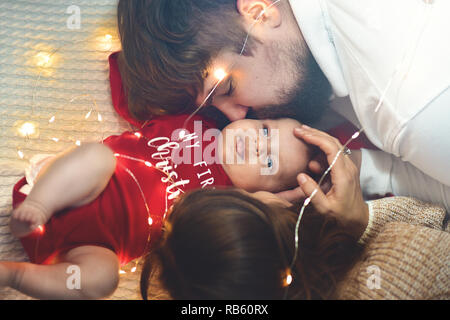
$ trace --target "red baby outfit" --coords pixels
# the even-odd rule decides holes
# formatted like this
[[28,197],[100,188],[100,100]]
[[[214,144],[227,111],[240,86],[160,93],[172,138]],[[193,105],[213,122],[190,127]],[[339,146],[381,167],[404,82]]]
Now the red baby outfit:
[[[164,215],[176,197],[189,190],[219,186],[228,186],[232,185],[221,165],[213,161],[215,142],[214,138],[203,141],[203,135],[209,128],[219,134],[214,121],[198,116],[193,117],[189,122],[185,123],[189,115],[165,116],[159,117],[147,122],[135,120],[130,116],[125,92],[123,88],[117,61],[117,53],[110,55],[110,80],[112,100],[115,110],[126,120],[141,130],[136,133],[126,132],[119,136],[111,136],[103,142],[116,153],[117,165],[115,171],[107,186],[98,198],[89,204],[55,214],[44,227],[44,232],[35,232],[21,239],[23,245],[31,261],[40,264],[50,263],[57,254],[82,245],[94,245],[109,248],[117,254],[121,264],[125,264],[143,254],[149,245],[153,245],[160,239]],[[27,183],[24,177],[15,185],[13,193],[13,207],[18,205],[27,197],[19,190]],[[183,139],[175,130],[180,128],[186,129]],[[171,160],[172,154],[177,158]]]
[[[119,136],[111,136],[103,142],[116,153],[117,164],[115,171],[108,185],[98,198],[89,204],[55,214],[46,224],[42,233],[37,231],[21,239],[23,245],[31,261],[42,264],[49,263],[55,255],[75,247],[86,245],[94,245],[109,248],[117,254],[121,264],[125,264],[143,254],[147,246],[147,241],[150,234],[150,246],[159,239],[165,212],[169,209],[176,197],[189,190],[200,188],[232,185],[220,164],[213,163],[215,154],[214,141],[202,141],[203,135],[207,129],[217,130],[213,122],[197,116],[187,123],[182,137],[175,129],[182,128],[188,115],[178,116],[163,116],[148,122],[138,133],[126,132]],[[13,204],[16,208],[27,196],[19,191],[26,182],[25,177],[14,186]]]

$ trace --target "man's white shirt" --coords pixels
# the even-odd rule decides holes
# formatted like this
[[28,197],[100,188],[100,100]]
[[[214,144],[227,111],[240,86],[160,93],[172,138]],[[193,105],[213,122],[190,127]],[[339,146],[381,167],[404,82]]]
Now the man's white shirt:
[[[441,203],[450,211],[450,11],[450,0],[289,0],[291,6],[303,36],[316,60],[328,79],[337,97],[350,97],[357,123],[363,127],[367,136],[377,147],[391,155],[368,152],[363,153],[363,165],[361,171],[361,180],[365,193],[393,192],[396,187],[397,195],[414,196],[423,200]],[[436,194],[431,199],[427,196],[432,189]],[[348,110],[340,114],[348,115]]]

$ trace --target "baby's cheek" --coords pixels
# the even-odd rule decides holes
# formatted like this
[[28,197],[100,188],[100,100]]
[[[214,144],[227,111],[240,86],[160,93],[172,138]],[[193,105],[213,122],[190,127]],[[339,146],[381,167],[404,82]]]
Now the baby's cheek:
[[233,164],[235,165],[228,165],[226,169],[228,176],[235,187],[243,189],[249,192],[259,191],[258,188],[260,182],[258,178],[259,178],[255,173],[249,166],[243,165]]

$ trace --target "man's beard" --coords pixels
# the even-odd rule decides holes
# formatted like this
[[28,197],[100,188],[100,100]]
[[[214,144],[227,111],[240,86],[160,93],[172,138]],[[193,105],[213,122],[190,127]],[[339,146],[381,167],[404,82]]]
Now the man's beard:
[[280,93],[280,101],[288,101],[285,103],[259,108],[255,110],[251,109],[246,117],[251,118],[266,119],[289,118],[293,118],[305,124],[311,125],[320,120],[324,112],[329,105],[329,101],[332,93],[331,87],[327,79],[315,60],[309,50],[306,50],[306,54],[296,57],[296,68],[297,75],[301,75],[301,80],[297,82],[296,86],[287,93]]

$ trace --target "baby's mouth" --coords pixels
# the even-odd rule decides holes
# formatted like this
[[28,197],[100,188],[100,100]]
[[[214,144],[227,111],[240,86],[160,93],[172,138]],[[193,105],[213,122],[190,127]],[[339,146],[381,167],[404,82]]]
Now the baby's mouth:
[[240,136],[238,136],[236,137],[236,141],[235,148],[236,152],[241,159],[245,158],[244,157],[245,146],[244,142]]

